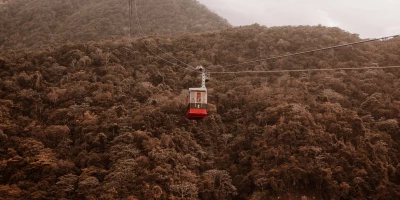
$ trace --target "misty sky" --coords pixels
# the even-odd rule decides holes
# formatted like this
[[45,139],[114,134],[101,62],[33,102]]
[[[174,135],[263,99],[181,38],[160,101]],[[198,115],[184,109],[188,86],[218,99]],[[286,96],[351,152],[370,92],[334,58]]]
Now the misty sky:
[[210,9],[229,21],[233,26],[248,25],[256,23],[267,26],[298,25],[320,25],[339,27],[352,33],[360,34],[360,38],[373,38],[400,34],[400,0],[197,0],[201,3],[205,5]]

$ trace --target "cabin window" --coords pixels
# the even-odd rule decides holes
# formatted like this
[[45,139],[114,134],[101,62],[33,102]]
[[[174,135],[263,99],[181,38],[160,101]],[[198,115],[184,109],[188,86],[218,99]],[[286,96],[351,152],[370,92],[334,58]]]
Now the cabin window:
[[195,94],[192,92],[190,92],[190,103],[195,103]]
[[197,91],[196,96],[197,103],[201,103],[201,98],[202,100],[201,95],[201,94],[202,93],[198,92]]

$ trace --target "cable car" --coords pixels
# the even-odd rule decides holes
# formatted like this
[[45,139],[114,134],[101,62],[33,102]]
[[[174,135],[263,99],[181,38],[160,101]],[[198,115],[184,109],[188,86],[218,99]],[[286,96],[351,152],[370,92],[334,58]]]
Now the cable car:
[[187,99],[187,108],[186,117],[187,119],[196,120],[204,119],[207,115],[207,89],[205,88],[189,88],[189,93]]
[[205,69],[201,66],[197,68],[202,71],[202,84],[201,88],[189,88],[187,99],[187,105],[186,118],[192,120],[199,120],[204,119],[207,115],[207,90],[205,84],[206,80]]

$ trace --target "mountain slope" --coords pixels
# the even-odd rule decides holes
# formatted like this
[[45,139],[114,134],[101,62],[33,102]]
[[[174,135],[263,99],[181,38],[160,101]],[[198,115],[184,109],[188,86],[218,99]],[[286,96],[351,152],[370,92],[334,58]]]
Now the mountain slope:
[[0,6],[1,6],[10,2],[12,0],[0,0]]
[[199,76],[151,45],[150,41],[178,59],[194,66],[201,64],[211,71],[224,71],[359,67],[370,65],[400,65],[400,42],[398,38],[382,42],[364,44],[267,62],[227,67],[227,65],[248,60],[357,41],[358,37],[336,28],[316,27],[282,27],[268,28],[257,26],[249,26],[210,33],[119,40],[96,43],[80,43],[64,45],[57,49],[27,53],[9,53],[0,58],[0,195],[7,199],[203,199],[369,199],[400,199],[400,139],[399,135],[400,105],[400,71],[396,69],[361,70],[328,72],[219,75],[213,74],[207,85],[209,94],[209,116],[203,121],[189,121],[184,118],[186,88],[200,86]]
[[[194,0],[137,0],[133,7],[131,21],[129,17],[129,1],[105,0],[68,0],[64,1],[58,0],[53,1],[37,0],[14,0],[0,7],[0,50],[32,50],[40,48],[41,46],[56,45],[60,43],[82,41],[100,41],[106,39],[113,39],[117,38],[128,37],[130,24],[132,25],[132,36],[160,34],[171,34],[191,32],[201,32],[213,30],[219,30],[230,27],[229,23]],[[142,25],[140,29],[138,24]]]

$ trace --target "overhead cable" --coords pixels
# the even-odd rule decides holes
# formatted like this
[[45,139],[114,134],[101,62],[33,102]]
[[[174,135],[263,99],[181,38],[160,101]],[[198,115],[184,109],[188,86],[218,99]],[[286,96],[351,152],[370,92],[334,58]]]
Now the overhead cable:
[[[149,43],[154,46],[154,47],[168,56],[172,58],[180,63],[185,64],[183,65],[190,67],[184,69],[191,71],[196,71],[197,73],[197,70],[191,69],[189,68],[194,68],[194,67],[184,62],[169,54],[165,51],[160,48],[155,44],[148,40]],[[139,34],[144,36],[145,35],[140,22],[137,7],[137,0],[135,0],[135,11],[137,22],[139,29]],[[146,44],[144,41],[144,43],[145,45],[150,52],[160,59],[165,61],[169,63],[174,65],[173,63],[164,59],[159,56],[158,56],[152,51],[150,49]]]
[[258,62],[271,60],[288,57],[304,54],[327,50],[343,47],[348,46],[364,43],[381,40],[385,40],[400,36],[400,35],[392,35],[394,36],[390,36],[373,39],[366,40],[350,43],[328,47],[311,50],[296,53],[277,56],[271,57],[263,59],[254,60],[240,63],[223,66],[226,67],[230,67],[234,66],[247,64],[254,63]]
[[279,70],[275,70],[255,71],[238,71],[220,72],[216,72],[210,71],[207,73],[214,74],[233,74],[252,73],[276,73],[295,72],[303,72],[322,71],[329,71],[348,70],[356,70],[375,69],[385,69],[396,68],[400,68],[400,66],[383,66],[381,67],[369,67],[349,68],[328,68],[322,69],[324,68],[318,69],[319,68],[307,69],[299,69]]

